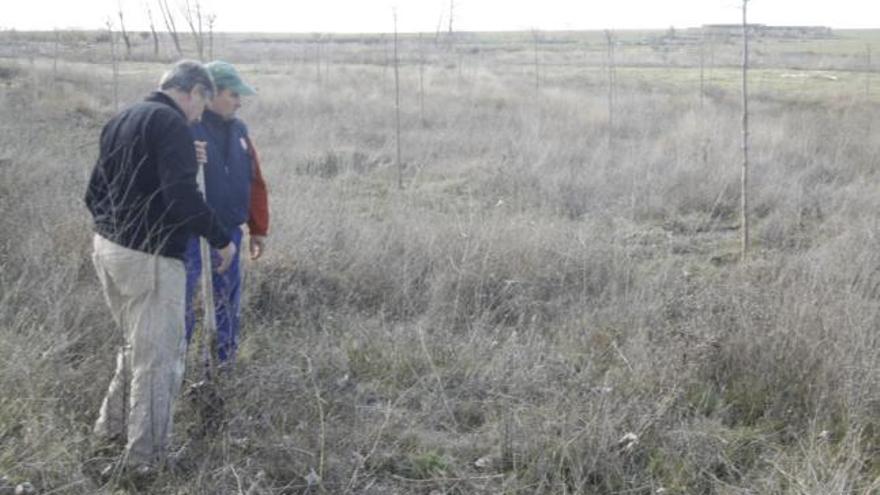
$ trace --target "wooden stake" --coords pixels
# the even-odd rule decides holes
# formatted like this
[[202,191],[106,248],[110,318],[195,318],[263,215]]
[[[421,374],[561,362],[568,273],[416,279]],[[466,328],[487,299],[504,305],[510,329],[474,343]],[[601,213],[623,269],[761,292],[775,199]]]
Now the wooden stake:
[[539,38],[538,40],[539,35],[537,30],[532,30],[533,38],[534,60],[535,84],[535,94],[536,98],[540,95],[540,70],[538,50]]
[[866,68],[865,91],[865,96],[866,100],[870,100],[871,88],[872,64],[872,60],[871,45],[867,43],[866,48]]
[[613,163],[614,140],[615,108],[616,76],[614,38],[614,33],[610,30],[606,30],[605,33],[607,44],[607,67],[608,89],[607,97],[608,101],[608,139],[609,161]]
[[115,38],[112,26],[112,21],[109,17],[106,22],[111,46],[111,56],[113,80],[113,106],[114,112],[118,110],[119,107],[118,102],[118,64],[115,46]]
[[425,58],[424,46],[421,32],[418,36],[419,46],[419,99],[420,121],[424,127],[425,121],[425,112],[424,103],[425,99],[424,88],[424,80]]
[[699,97],[699,107],[702,111],[704,105],[705,87],[705,31],[701,28],[700,49],[699,55],[700,67],[700,73],[699,80],[700,78]]
[[396,157],[398,172],[398,188],[403,189],[403,167],[401,159],[401,142],[400,106],[399,67],[398,44],[397,17],[397,13],[396,8],[392,9],[394,26],[394,37],[393,41],[394,51],[394,67],[395,89],[395,116],[396,138]]
[[741,248],[741,261],[746,262],[748,257],[749,241],[748,188],[749,156],[749,124],[748,91],[749,45],[749,36],[747,20],[747,5],[749,0],[742,0],[742,24],[743,46],[742,73],[742,158],[741,181],[741,223],[742,227]]

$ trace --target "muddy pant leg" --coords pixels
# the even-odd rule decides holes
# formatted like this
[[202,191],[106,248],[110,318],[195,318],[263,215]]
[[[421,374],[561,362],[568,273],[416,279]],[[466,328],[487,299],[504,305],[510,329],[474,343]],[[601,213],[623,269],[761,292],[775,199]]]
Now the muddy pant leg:
[[95,437],[101,442],[119,441],[125,438],[127,409],[128,366],[126,365],[127,355],[126,346],[122,346],[118,351],[116,369],[100,408],[98,417],[93,430]]
[[[100,408],[98,418],[94,426],[93,432],[99,442],[121,441],[125,439],[127,416],[128,389],[130,372],[129,361],[129,354],[130,346],[124,341],[119,347],[117,353],[115,371]],[[114,251],[107,241],[96,235],[93,244],[93,263],[102,286],[105,298],[114,320],[124,340],[125,313],[125,296],[116,285],[112,277],[112,267],[114,260]]]
[[117,370],[102,406],[101,415],[95,427],[96,433],[111,436],[123,428],[127,434],[126,456],[129,464],[151,464],[161,461],[165,454],[173,426],[172,409],[173,402],[179,392],[183,375],[185,351],[184,322],[184,304],[186,277],[183,263],[178,260],[156,256],[125,248],[96,235],[94,260],[111,310],[123,333],[124,346],[117,357]]
[[137,310],[137,324],[133,325],[130,340],[132,347],[131,353],[132,373],[127,453],[131,464],[160,462],[165,455],[173,428],[173,404],[179,392],[183,375],[186,344],[184,332],[185,284],[185,269],[180,261],[164,258],[157,258],[156,288]]

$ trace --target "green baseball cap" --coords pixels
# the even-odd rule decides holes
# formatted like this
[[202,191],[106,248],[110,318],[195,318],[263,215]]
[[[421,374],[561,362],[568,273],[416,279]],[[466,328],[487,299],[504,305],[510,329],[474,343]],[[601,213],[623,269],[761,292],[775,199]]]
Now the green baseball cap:
[[232,64],[218,60],[209,63],[205,65],[206,69],[210,72],[219,91],[221,88],[228,89],[243,96],[253,95],[256,94],[256,90],[242,80],[238,72]]

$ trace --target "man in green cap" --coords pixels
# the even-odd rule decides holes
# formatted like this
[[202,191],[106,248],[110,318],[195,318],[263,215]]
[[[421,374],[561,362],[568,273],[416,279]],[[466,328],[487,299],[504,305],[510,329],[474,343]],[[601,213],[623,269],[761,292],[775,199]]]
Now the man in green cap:
[[[249,250],[252,261],[260,258],[264,251],[269,219],[267,188],[261,173],[257,154],[244,123],[235,116],[241,105],[241,97],[257,94],[255,90],[243,80],[233,65],[222,61],[213,61],[205,66],[211,74],[217,89],[202,116],[201,121],[192,126],[193,137],[205,147],[205,190],[207,202],[214,210],[224,226],[233,232],[233,240],[240,251],[245,224],[250,236]],[[238,345],[239,335],[241,280],[240,260],[237,255],[229,269],[222,274],[213,274],[213,285],[217,327],[216,354],[221,364],[233,362]],[[188,245],[185,260],[187,273],[186,320],[186,340],[191,341],[195,320],[193,307],[195,293],[201,271],[201,259],[198,238],[193,237]]]

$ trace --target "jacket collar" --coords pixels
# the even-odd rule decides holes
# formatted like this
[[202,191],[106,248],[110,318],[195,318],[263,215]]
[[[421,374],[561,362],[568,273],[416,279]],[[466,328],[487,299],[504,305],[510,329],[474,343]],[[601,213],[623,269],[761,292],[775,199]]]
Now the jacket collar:
[[202,115],[202,121],[207,124],[214,126],[228,126],[233,120],[224,120],[221,115],[207,108],[206,108]]
[[152,91],[145,99],[145,101],[161,103],[171,106],[174,109],[186,120],[187,120],[186,114],[172,98],[166,94],[160,91]]

